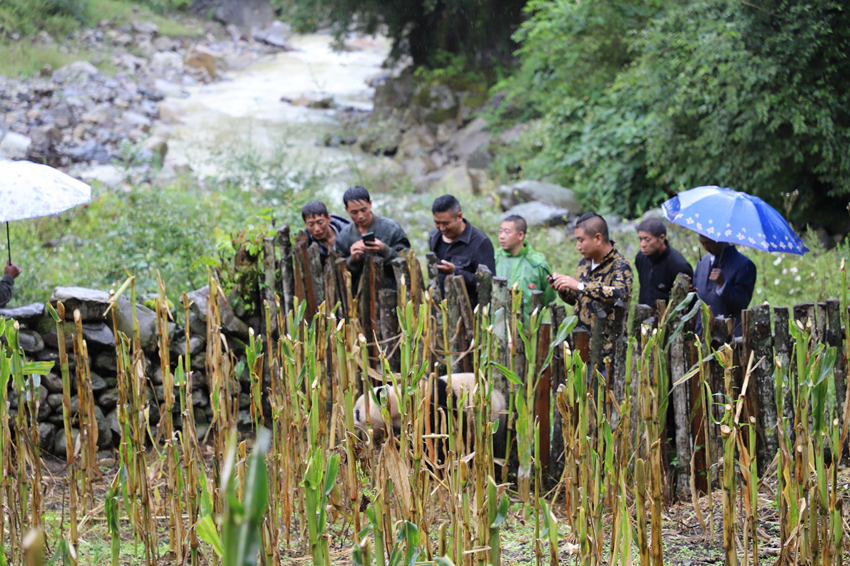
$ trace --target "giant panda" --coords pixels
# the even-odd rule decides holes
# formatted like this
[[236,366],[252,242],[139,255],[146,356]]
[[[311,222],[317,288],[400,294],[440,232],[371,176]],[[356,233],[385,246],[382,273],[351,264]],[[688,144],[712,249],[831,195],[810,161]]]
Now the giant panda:
[[[432,433],[438,432],[445,421],[444,417],[448,409],[449,390],[448,375],[442,375],[435,382],[433,394],[428,396],[432,401],[430,409],[430,429]],[[504,442],[507,416],[505,395],[494,387],[490,397],[490,417],[494,423],[498,422],[497,431],[494,437],[494,453],[497,458],[503,457],[505,449]],[[376,403],[374,398],[369,398],[369,410],[366,412],[366,392],[356,400],[353,411],[354,423],[356,427],[363,429],[369,426],[382,431],[386,426],[381,415],[381,407]],[[467,413],[464,417],[464,423],[468,422],[473,418],[472,410],[475,385],[475,373],[453,373],[451,377],[451,388],[455,399],[454,404],[459,403],[462,395],[466,394],[465,406]],[[394,434],[398,433],[401,427],[401,418],[396,390],[391,384],[373,388],[381,405],[386,406],[389,413]],[[423,388],[427,386],[427,380],[423,380]]]

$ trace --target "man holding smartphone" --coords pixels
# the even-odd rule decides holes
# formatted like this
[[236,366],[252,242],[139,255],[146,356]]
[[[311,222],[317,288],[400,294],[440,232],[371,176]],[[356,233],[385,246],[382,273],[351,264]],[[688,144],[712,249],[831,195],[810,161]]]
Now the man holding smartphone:
[[394,275],[390,262],[397,256],[400,250],[410,248],[410,243],[403,229],[394,220],[373,214],[370,193],[363,187],[358,185],[347,189],[343,196],[343,202],[347,212],[352,219],[352,223],[342,229],[337,237],[335,247],[342,257],[346,258],[347,264],[355,280],[359,278],[363,265],[363,254],[371,253],[381,257],[384,265],[384,288],[396,288]]

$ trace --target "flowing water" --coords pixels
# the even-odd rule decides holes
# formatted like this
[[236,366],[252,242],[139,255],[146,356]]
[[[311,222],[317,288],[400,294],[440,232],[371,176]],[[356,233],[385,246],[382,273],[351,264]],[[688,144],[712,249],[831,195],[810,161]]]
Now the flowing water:
[[[323,142],[330,134],[340,134],[339,109],[345,108],[355,112],[372,110],[373,84],[390,73],[382,66],[389,51],[389,41],[385,38],[358,37],[348,41],[344,51],[333,50],[330,34],[311,34],[291,37],[289,50],[265,58],[242,70],[226,73],[223,81],[188,88],[188,97],[166,101],[179,118],[171,139],[166,164],[174,167],[189,166],[198,177],[229,175],[242,164],[279,165],[293,181],[308,175],[320,177],[326,185],[349,185],[357,171],[365,167],[392,167],[386,159],[365,155],[348,146],[326,147]],[[325,108],[310,107],[307,103],[321,101]]]

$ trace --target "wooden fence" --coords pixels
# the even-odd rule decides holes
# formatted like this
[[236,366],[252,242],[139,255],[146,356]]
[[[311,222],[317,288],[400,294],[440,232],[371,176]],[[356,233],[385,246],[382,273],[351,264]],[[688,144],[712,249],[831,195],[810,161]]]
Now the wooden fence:
[[[689,493],[691,469],[693,465],[696,489],[707,490],[705,469],[716,464],[705,459],[707,442],[713,455],[720,454],[720,422],[727,399],[724,393],[724,370],[710,352],[726,343],[733,351],[735,399],[746,382],[744,419],[755,418],[758,434],[758,458],[762,467],[769,466],[778,448],[774,376],[776,364],[790,365],[795,345],[788,327],[790,322],[808,330],[812,341],[839,348],[833,375],[837,414],[843,414],[846,392],[846,350],[840,347],[846,337],[839,300],[800,304],[790,308],[759,305],[742,312],[743,337],[734,338],[732,319],[709,318],[701,338],[708,338],[710,344],[695,339],[696,322],[702,315],[684,281],[678,281],[672,294],[670,310],[666,304],[626,306],[620,303],[608,313],[600,312],[590,331],[575,329],[566,342],[571,350],[578,350],[589,367],[605,372],[605,398],[614,404],[623,401],[628,350],[640,354],[644,333],[656,331],[661,320],[668,334],[665,358],[671,387],[667,423],[668,495],[682,497]],[[474,308],[489,307],[490,320],[499,343],[497,361],[509,367],[523,367],[524,355],[516,317],[511,315],[512,294],[506,280],[493,277],[485,267],[476,274],[478,305],[471,305],[462,276],[447,276],[443,291],[437,285],[436,257],[429,253],[425,263],[426,281],[420,261],[409,251],[390,262],[397,283],[396,289],[381,288],[383,264],[380,258],[366,254],[361,278],[353,284],[344,260],[331,254],[323,264],[316,246],[310,246],[304,232],[297,233],[293,244],[287,225],[265,243],[265,301],[274,309],[274,294],[281,296],[280,308],[292,310],[295,296],[306,304],[306,314],[315,313],[321,303],[338,304],[340,316],[357,318],[370,349],[370,361],[377,369],[380,351],[396,370],[399,329],[396,307],[411,301],[418,306],[428,290],[437,301],[447,300],[451,352],[445,353],[455,370],[471,371],[470,357],[465,355],[472,343]],[[555,393],[565,377],[562,348],[556,349],[550,366],[541,372],[534,411],[541,424],[541,459],[553,478],[558,477],[563,455],[558,412],[551,410]],[[555,330],[568,315],[565,305],[553,303],[549,308],[549,322],[543,323],[538,336],[538,360],[548,349]],[[692,375],[701,362],[708,371],[707,383],[714,400],[706,416],[699,383]],[[614,342],[613,355],[603,360],[602,345],[606,339]],[[541,290],[532,293],[536,306],[543,307]],[[507,380],[496,384],[507,391]],[[790,398],[785,406],[791,410]]]

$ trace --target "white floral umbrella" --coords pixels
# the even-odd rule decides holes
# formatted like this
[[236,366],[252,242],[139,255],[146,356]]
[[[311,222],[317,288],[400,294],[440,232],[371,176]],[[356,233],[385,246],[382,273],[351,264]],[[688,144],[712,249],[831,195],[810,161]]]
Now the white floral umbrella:
[[8,222],[56,214],[78,205],[91,202],[91,186],[49,166],[26,161],[0,160],[0,222],[6,222],[8,258],[11,263]]

